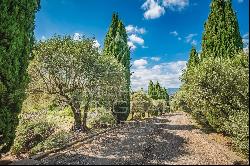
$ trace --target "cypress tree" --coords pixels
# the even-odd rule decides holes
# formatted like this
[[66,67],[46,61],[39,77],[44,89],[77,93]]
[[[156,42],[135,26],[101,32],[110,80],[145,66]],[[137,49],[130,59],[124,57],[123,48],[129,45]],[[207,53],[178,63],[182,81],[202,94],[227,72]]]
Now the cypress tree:
[[190,52],[189,60],[187,66],[188,68],[196,66],[199,62],[198,52],[197,54],[195,47],[192,47],[191,51]]
[[105,38],[104,45],[103,54],[106,55],[110,54],[112,49],[111,44],[114,39],[115,39],[117,31],[118,23],[119,22],[118,15],[117,13],[113,13],[112,17],[112,21],[110,26],[109,29],[108,33],[107,33]]
[[105,39],[104,46],[104,50],[103,52],[104,56],[112,56],[114,57],[125,67],[126,71],[126,78],[125,78],[127,82],[126,93],[124,93],[124,97],[126,104],[125,103],[121,103],[114,106],[115,108],[114,113],[116,117],[118,122],[126,120],[129,114],[130,110],[130,74],[131,76],[130,69],[130,52],[129,48],[127,44],[127,36],[125,27],[121,20],[119,20],[118,14],[114,13],[112,17],[112,21],[108,32]]
[[155,85],[155,98],[153,99],[161,99],[162,98],[161,94],[162,95],[161,91],[161,87],[158,81],[157,81]]
[[231,57],[234,53],[243,49],[243,45],[239,30],[239,27],[236,15],[232,8],[232,5],[231,0],[212,0],[210,7],[211,8],[209,16],[204,26],[205,31],[204,29],[202,40],[202,59],[208,57]]
[[148,86],[148,93],[149,97],[153,98],[152,97],[153,91],[153,87],[154,85],[151,79]]
[[230,56],[232,57],[232,53],[242,51],[243,49],[243,43],[242,38],[240,34],[239,26],[236,14],[233,9],[231,0],[226,0],[225,3],[225,17],[226,23],[225,21],[226,35],[225,40],[227,48],[226,53]]
[[164,98],[168,103],[169,101],[169,96],[166,88],[164,86],[163,90],[164,94],[163,100]]
[[39,0],[21,0],[15,1],[5,0],[1,0],[0,3],[0,48],[0,153],[8,151],[13,143],[15,136],[15,130],[18,124],[18,115],[21,110],[22,103],[25,97],[25,89],[27,85],[28,81],[27,67],[31,58],[30,54],[34,40],[33,34],[35,13],[38,10],[40,2]]
[[148,86],[148,93],[149,97],[155,100],[162,99],[166,100],[168,103],[169,97],[169,96],[167,92],[167,89],[165,87],[161,87],[160,83],[157,81],[155,85],[151,79]]

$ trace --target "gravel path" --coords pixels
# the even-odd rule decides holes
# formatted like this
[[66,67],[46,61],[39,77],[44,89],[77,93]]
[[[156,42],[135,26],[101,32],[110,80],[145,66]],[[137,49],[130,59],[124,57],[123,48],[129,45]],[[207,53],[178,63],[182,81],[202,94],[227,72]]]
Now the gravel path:
[[240,163],[246,161],[233,152],[225,145],[211,139],[209,135],[204,133],[199,129],[195,127],[195,123],[193,122],[188,114],[181,112],[175,112],[177,113],[172,113],[156,118],[147,120],[147,122],[140,122],[135,125],[131,125],[104,135],[86,143],[78,145],[66,150],[48,157],[40,161],[40,164],[48,164],[53,165],[64,164],[68,165],[91,164],[99,165],[118,164],[161,164],[178,165],[205,164],[209,165],[214,164],[220,164],[224,165]]

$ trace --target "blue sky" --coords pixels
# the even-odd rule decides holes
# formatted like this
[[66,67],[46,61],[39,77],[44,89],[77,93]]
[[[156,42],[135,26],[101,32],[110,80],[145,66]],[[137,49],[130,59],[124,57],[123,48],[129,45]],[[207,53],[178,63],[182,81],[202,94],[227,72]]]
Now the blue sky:
[[[188,59],[188,52],[194,44],[199,52],[201,49],[201,41],[204,23],[208,17],[210,0],[41,0],[41,10],[37,13],[36,20],[35,36],[39,40],[48,38],[55,34],[66,35],[84,35],[87,37],[95,37],[98,45],[102,48],[105,36],[111,21],[112,12],[118,12],[120,17],[126,26],[129,38],[129,45],[133,47],[131,52],[132,62],[131,60],[133,74],[131,79],[133,89],[146,88],[149,80],[158,81],[168,88],[180,87],[179,77]],[[248,43],[249,23],[249,0],[232,0],[234,9],[237,13],[241,34],[247,44]]]

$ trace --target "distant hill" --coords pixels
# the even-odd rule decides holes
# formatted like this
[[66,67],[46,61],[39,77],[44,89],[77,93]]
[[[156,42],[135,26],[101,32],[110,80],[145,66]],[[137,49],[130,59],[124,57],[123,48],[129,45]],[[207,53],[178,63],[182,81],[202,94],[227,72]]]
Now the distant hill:
[[180,89],[178,88],[168,88],[168,94],[171,96],[175,94],[173,93],[175,93]]

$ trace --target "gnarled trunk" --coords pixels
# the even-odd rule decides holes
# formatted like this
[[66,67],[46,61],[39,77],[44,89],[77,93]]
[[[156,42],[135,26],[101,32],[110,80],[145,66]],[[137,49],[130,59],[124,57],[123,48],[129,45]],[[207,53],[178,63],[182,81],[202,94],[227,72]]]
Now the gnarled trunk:
[[82,126],[81,117],[80,105],[75,103],[73,103],[70,105],[72,110],[75,122],[74,123],[73,129],[74,131],[81,130],[82,130]]
[[82,128],[84,131],[88,131],[87,122],[87,117],[89,108],[90,98],[88,97],[87,101],[84,107],[83,117],[82,122]]

